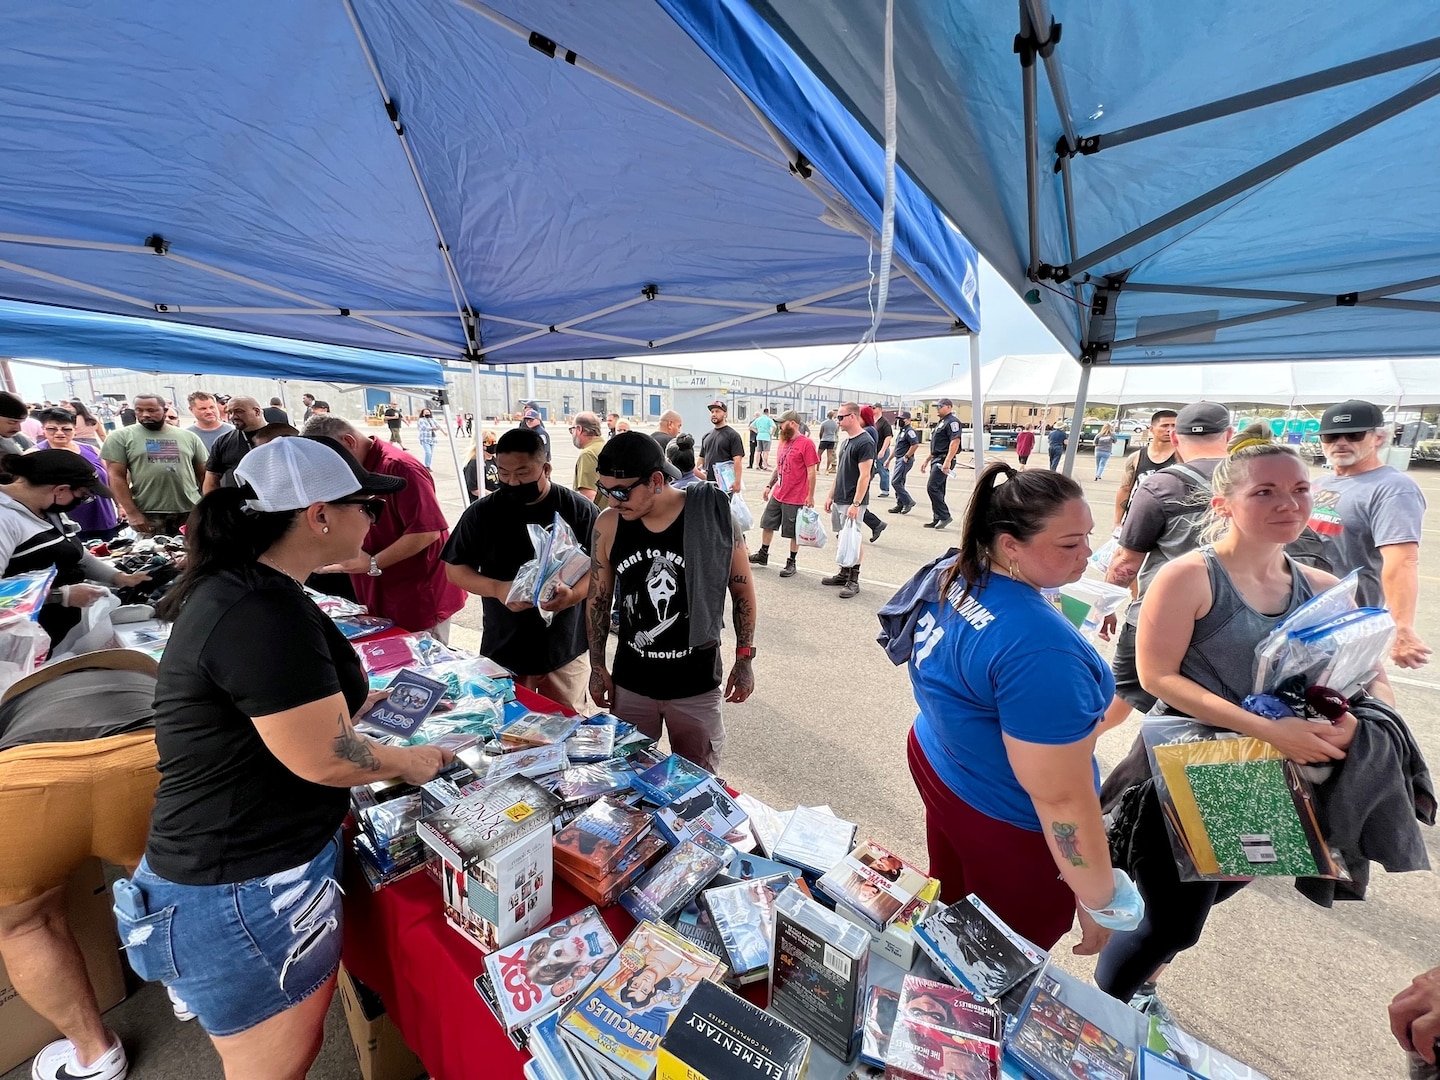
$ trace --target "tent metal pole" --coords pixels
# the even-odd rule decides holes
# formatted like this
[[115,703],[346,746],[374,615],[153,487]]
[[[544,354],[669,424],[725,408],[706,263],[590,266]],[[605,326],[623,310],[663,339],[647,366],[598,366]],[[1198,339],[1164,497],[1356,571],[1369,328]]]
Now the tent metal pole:
[[[1067,154],[1059,158],[1068,251],[1067,258],[1074,258],[1078,248],[1078,238],[1073,193],[1073,186],[1069,158]],[[1071,291],[1078,308],[1077,317],[1082,351],[1088,347],[1090,339],[1090,319],[1086,317],[1084,301],[1082,295],[1082,284],[1078,281],[1070,281]]]
[[525,388],[526,398],[528,402],[534,402],[536,399],[536,388],[535,363],[529,363],[525,365]]
[[973,331],[967,335],[968,343],[972,416],[974,467],[977,477],[983,471],[986,439],[982,437],[983,429],[984,404],[982,387],[979,333]]
[[[1050,47],[1042,47],[1039,52],[1044,62],[1053,99],[1069,146],[1073,148],[1078,145],[1078,138],[1073,122],[1073,114],[1063,74],[1052,43]],[[1023,0],[1030,19],[1032,31],[1037,35],[1043,30],[1049,40],[1054,22],[1049,9],[1048,0]]]
[[1412,45],[1226,98],[1204,105],[1086,139],[1086,153],[1097,153],[1106,149],[1345,84],[1440,58],[1440,38],[1434,38]]
[[[1034,280],[1040,265],[1038,149],[1037,80],[1033,55],[1021,52],[1022,72],[1023,111],[1029,254],[1029,274]],[[1035,33],[1025,2],[1022,0],[1020,7],[1022,36]]]
[[[1440,93],[1440,73],[1428,77],[1370,108],[1193,199],[1179,207],[1076,259],[1063,269],[1069,277],[1073,277],[1183,223],[1400,114]],[[1027,95],[1027,149],[1032,138],[1030,111],[1034,105]],[[1032,254],[1036,243],[1032,224]],[[1027,170],[1032,166],[1027,151]],[[1032,222],[1036,212],[1031,208]]]
[[474,417],[474,422],[472,426],[472,438],[478,455],[482,437],[483,415],[481,394],[480,365],[478,359],[471,358],[471,387],[472,407],[471,411]]
[[[463,466],[461,462],[455,438],[453,420],[449,404],[449,393],[445,395],[447,403],[442,408],[442,414],[444,418],[447,438],[458,483],[461,493],[462,513],[464,507],[468,506],[471,500],[470,493],[466,486]],[[483,491],[483,462],[477,460],[477,478],[482,479],[481,487]]]
[[1067,441],[1067,446],[1063,463],[1063,474],[1073,477],[1074,464],[1079,445],[1087,401],[1090,378],[1094,365],[1090,363],[1082,363],[1080,376]]

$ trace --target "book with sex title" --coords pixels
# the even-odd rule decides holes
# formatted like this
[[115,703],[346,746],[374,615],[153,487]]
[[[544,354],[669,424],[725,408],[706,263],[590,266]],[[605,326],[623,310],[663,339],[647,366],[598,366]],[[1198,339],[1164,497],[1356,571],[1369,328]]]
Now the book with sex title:
[[671,850],[628,890],[620,896],[619,902],[637,921],[647,919],[662,922],[679,910],[699,893],[733,857],[733,850],[722,840],[708,833],[703,832]]
[[660,1042],[693,991],[702,981],[716,979],[725,969],[722,961],[675,934],[670,928],[643,920],[622,944],[618,952],[590,986],[562,1011],[558,1027],[562,1037],[582,1055],[593,1055],[603,1060],[607,1070],[639,1080],[649,1080],[654,1073]]
[[659,1045],[655,1080],[731,1080],[744,1075],[772,1080],[799,1080],[805,1073],[810,1051],[810,1039],[787,1023],[710,981],[698,983]]
[[828,896],[860,916],[859,920],[877,932],[883,932],[927,886],[928,877],[906,864],[892,853],[872,841],[865,841],[825,872],[816,883]]
[[963,989],[907,974],[902,985],[885,1058],[886,1076],[904,1080],[997,1080],[1001,1053],[1001,1019],[998,1008]]
[[857,1054],[862,1023],[869,952],[869,935],[864,929],[832,913],[792,884],[776,899],[773,961],[770,980],[770,1010],[809,1036],[818,1045],[842,1061],[850,1062]]
[[485,956],[485,974],[496,995],[502,1026],[512,1032],[531,1024],[562,1007],[583,990],[614,956],[619,946],[595,907],[589,907],[532,935]]
[[1047,955],[1011,929],[973,893],[954,904],[935,909],[915,926],[914,933],[919,945],[953,984],[993,1001],[998,1000],[1009,990],[1039,968]]

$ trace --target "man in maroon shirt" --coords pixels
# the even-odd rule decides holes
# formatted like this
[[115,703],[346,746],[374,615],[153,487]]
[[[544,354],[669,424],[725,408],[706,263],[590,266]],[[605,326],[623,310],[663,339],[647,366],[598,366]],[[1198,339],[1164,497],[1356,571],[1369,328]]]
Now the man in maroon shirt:
[[305,436],[326,435],[342,443],[363,468],[380,474],[406,477],[406,489],[386,498],[384,511],[370,529],[358,558],[323,568],[323,572],[350,574],[358,601],[366,605],[371,612],[413,632],[427,631],[443,641],[448,640],[450,618],[465,606],[466,592],[450,582],[440,556],[448,537],[448,524],[436,494],[432,477],[419,461],[399,447],[360,432],[339,416],[313,415],[304,427]]

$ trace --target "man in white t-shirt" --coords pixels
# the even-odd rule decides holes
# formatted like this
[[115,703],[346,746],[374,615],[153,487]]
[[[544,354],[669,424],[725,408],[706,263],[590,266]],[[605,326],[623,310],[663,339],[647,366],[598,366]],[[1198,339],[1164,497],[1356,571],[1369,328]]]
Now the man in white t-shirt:
[[1382,462],[1381,452],[1390,443],[1390,430],[1379,407],[1366,401],[1352,400],[1331,406],[1323,414],[1319,433],[1323,450],[1333,472],[1314,480],[1311,527],[1324,539],[1327,557],[1338,577],[1358,569],[1361,575],[1356,601],[1363,606],[1388,607],[1397,627],[1390,658],[1400,667],[1417,668],[1427,663],[1432,650],[1417,635],[1414,626],[1419,587],[1419,545],[1426,503],[1418,485],[1409,476]]

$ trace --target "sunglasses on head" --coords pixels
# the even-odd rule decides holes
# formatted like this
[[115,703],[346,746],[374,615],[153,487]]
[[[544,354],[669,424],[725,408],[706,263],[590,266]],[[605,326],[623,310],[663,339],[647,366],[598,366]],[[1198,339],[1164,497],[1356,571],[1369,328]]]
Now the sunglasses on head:
[[353,505],[361,507],[373,523],[378,523],[385,507],[385,500],[377,497],[366,497],[364,498],[352,498],[335,500],[335,505]]
[[596,487],[597,491],[608,499],[621,504],[628,502],[633,490],[644,482],[637,480],[624,487],[612,487],[601,484],[597,481]]
[[1324,433],[1319,436],[1322,443],[1333,443],[1338,440],[1344,440],[1350,442],[1361,442],[1371,433],[1367,430],[1342,432]]

